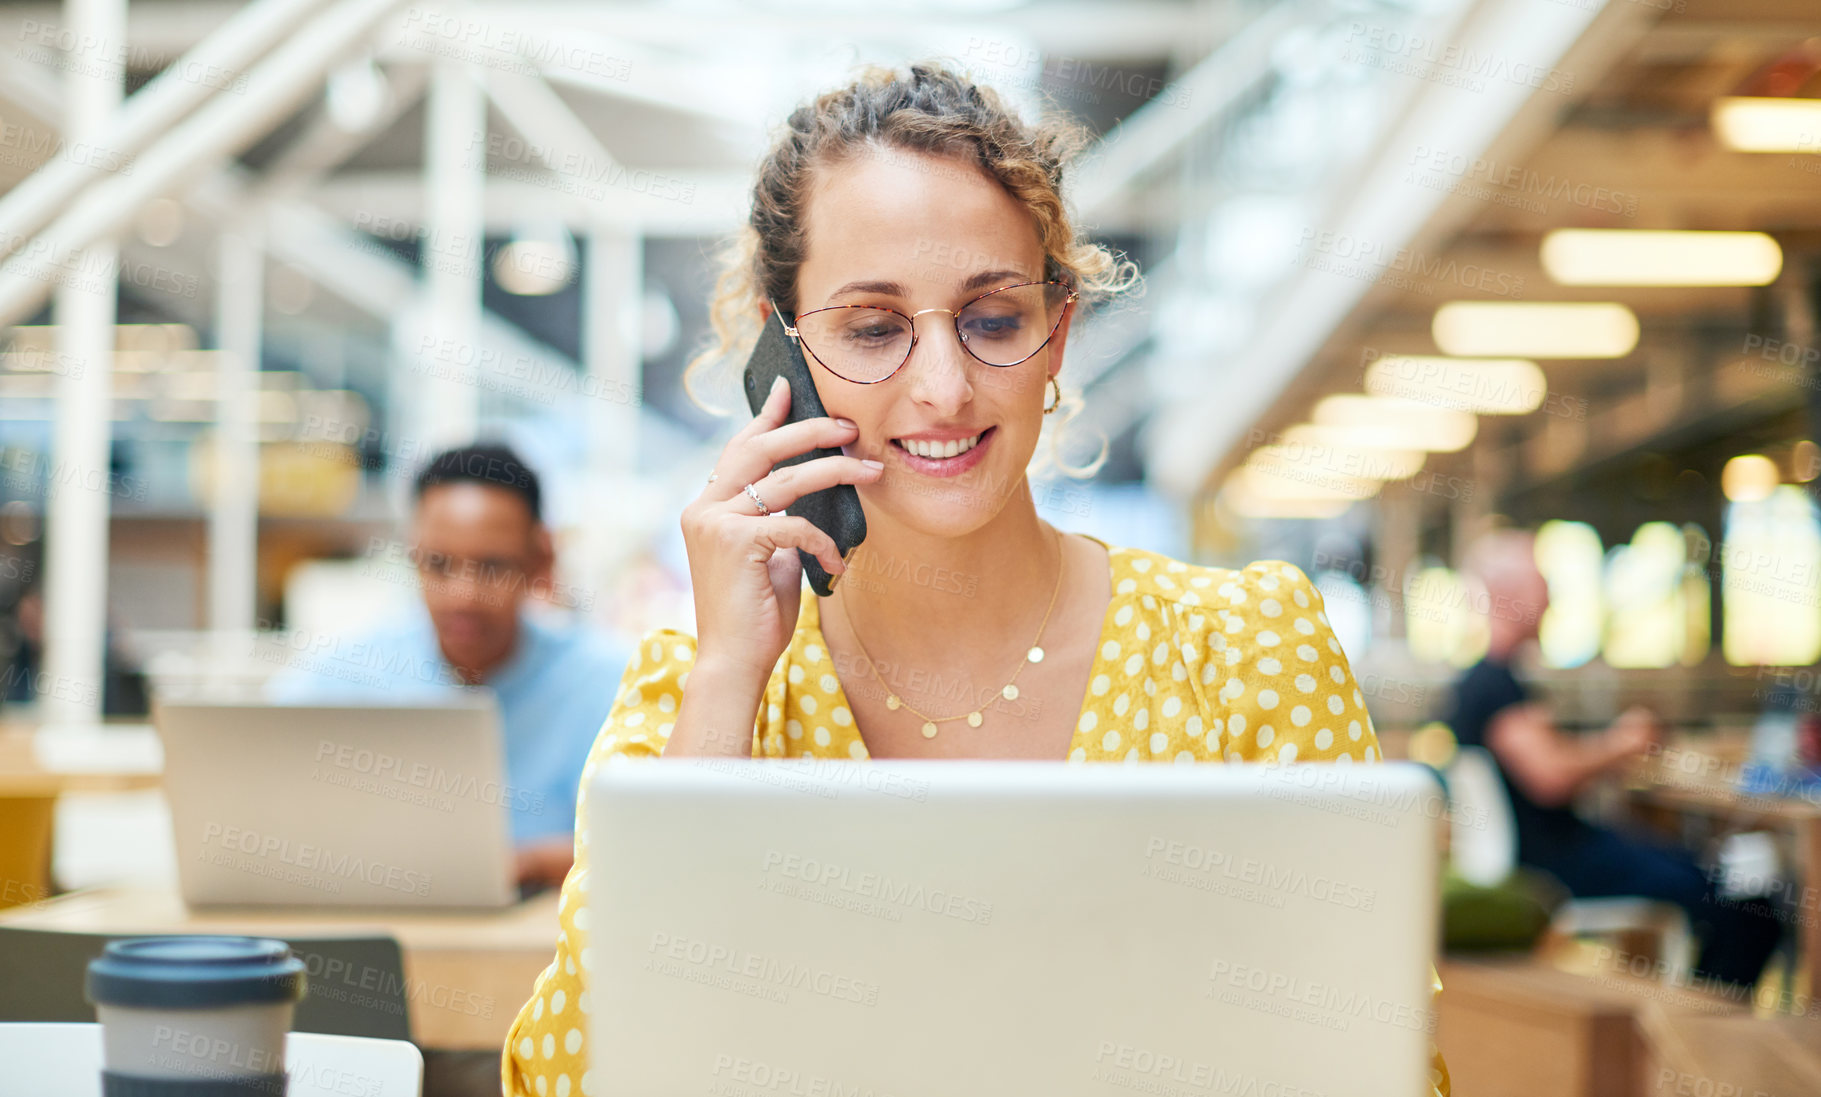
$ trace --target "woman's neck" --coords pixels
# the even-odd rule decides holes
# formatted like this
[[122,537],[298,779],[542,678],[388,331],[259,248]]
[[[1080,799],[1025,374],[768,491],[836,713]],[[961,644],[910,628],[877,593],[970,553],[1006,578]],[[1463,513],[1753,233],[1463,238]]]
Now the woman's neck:
[[1027,485],[1015,493],[991,522],[962,537],[934,536],[906,527],[887,516],[868,517],[868,538],[848,560],[849,569],[822,608],[825,630],[829,620],[850,617],[870,655],[881,658],[919,652],[944,662],[956,662],[973,655],[992,656],[1031,644],[1040,618],[1057,588],[1061,542],[1054,529],[1038,517]]

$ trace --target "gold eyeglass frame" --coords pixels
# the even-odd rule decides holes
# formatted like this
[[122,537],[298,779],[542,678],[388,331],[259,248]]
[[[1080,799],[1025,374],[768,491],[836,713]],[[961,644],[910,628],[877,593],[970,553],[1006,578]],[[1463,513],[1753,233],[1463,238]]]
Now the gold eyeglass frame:
[[[900,372],[915,350],[919,337],[914,321],[916,317],[928,312],[948,312],[959,343],[970,357],[984,365],[998,369],[1010,368],[1027,361],[1046,348],[1081,292],[1065,282],[1051,279],[1026,282],[996,288],[968,301],[959,309],[926,308],[908,315],[888,306],[856,304],[829,306],[811,310],[796,317],[796,324],[783,324],[783,329],[802,350],[835,376],[855,384],[869,385],[883,383]],[[820,359],[801,337],[798,326],[804,317],[841,309],[864,309],[890,312],[906,320],[911,333],[910,343],[900,364],[886,375],[873,381],[862,381],[847,377]],[[1057,285],[1069,291],[1057,320],[1036,348],[1029,354],[1015,362],[1002,364],[985,361],[973,352],[959,326],[959,314],[976,303],[996,294],[1032,285]],[[782,322],[783,312],[771,301]]]

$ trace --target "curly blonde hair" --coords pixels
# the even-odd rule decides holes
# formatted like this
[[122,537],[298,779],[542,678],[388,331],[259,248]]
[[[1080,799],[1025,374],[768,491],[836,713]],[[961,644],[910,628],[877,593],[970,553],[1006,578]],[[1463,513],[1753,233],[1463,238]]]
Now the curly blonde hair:
[[[1070,282],[1086,304],[1126,292],[1140,282],[1135,263],[1077,235],[1061,192],[1065,166],[1093,141],[1091,133],[1079,123],[1054,111],[1039,124],[1027,125],[994,91],[938,61],[921,61],[902,71],[869,64],[850,85],[821,94],[792,112],[758,167],[749,221],[718,250],[719,274],[710,313],[713,330],[709,344],[692,358],[685,369],[685,388],[698,405],[727,413],[702,397],[701,387],[712,378],[724,394],[737,391],[735,376],[756,342],[760,328],[758,305],[768,297],[792,314],[797,311],[796,280],[808,247],[804,220],[814,172],[867,150],[929,153],[960,160],[987,173],[1030,212],[1045,255],[1044,279]],[[1060,433],[1085,405],[1079,394],[1063,387],[1045,457],[1061,471],[1074,477],[1090,477],[1107,458],[1106,439],[1088,464],[1070,466],[1061,456]]]

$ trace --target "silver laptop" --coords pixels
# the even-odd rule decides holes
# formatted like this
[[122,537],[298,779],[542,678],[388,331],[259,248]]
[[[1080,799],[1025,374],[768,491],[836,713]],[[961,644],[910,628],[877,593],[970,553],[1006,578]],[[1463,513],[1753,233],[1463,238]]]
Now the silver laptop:
[[601,768],[592,779],[589,848],[594,885],[588,898],[591,1064],[605,1092],[656,1096],[718,1094],[992,1095],[1271,1094],[1407,1097],[1428,1090],[1431,968],[1436,931],[1438,783],[1420,766],[1169,767],[987,762],[798,763],[670,760]]
[[505,782],[498,704],[486,693],[435,707],[171,703],[154,706],[154,721],[166,752],[164,783],[172,814],[182,896],[191,905],[270,905],[336,907],[496,908],[517,901],[508,815],[515,790]]

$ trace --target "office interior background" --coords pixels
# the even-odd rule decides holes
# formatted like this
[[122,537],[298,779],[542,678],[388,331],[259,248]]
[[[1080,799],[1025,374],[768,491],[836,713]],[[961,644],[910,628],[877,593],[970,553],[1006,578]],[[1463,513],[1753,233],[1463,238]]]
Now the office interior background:
[[[907,0],[858,6],[799,0],[408,4],[388,0],[74,0],[0,5],[0,720],[17,736],[78,742],[145,725],[155,696],[248,697],[286,666],[359,680],[385,670],[343,640],[415,603],[420,581],[405,530],[413,476],[439,449],[483,439],[510,443],[542,476],[559,571],[539,600],[628,641],[654,626],[693,627],[678,514],[746,413],[736,391],[712,414],[683,389],[683,365],[708,337],[714,249],[746,216],[754,164],[791,106],[873,64],[949,57],[1033,117],[1066,111],[1097,137],[1068,183],[1080,223],[1140,265],[1144,291],[1077,316],[1064,372],[1085,402],[1065,442],[1093,475],[1033,478],[1039,514],[1061,527],[1211,565],[1282,558],[1320,587],[1389,757],[1449,764],[1448,685],[1486,652],[1488,605],[1460,571],[1467,545],[1498,525],[1531,530],[1552,598],[1530,674],[1566,728],[1602,726],[1635,702],[1662,712],[1673,731],[1656,764],[1683,785],[1749,787],[1775,720],[1807,745],[1821,692],[1821,8],[1811,0]],[[1461,1094],[1537,1091],[1558,1067],[1506,1052],[1565,1018],[1602,1017],[1625,979],[1693,993],[1581,939],[1502,984],[1496,969],[1443,969],[1443,1042]],[[1634,784],[1606,789],[1584,811],[1651,819],[1710,865],[1740,833],[1768,834],[1767,871],[1791,883],[1790,946],[1743,1011],[1766,1026],[1815,1019],[1821,792],[1786,775],[1780,795],[1701,809]],[[155,886],[174,872],[161,793],[132,783],[65,791],[55,802],[44,871],[14,873],[6,906],[86,887]],[[1600,1089],[1590,1068],[1551,1092],[1698,1092],[1694,1089]],[[1660,1083],[1629,1047],[1638,1087]]]

